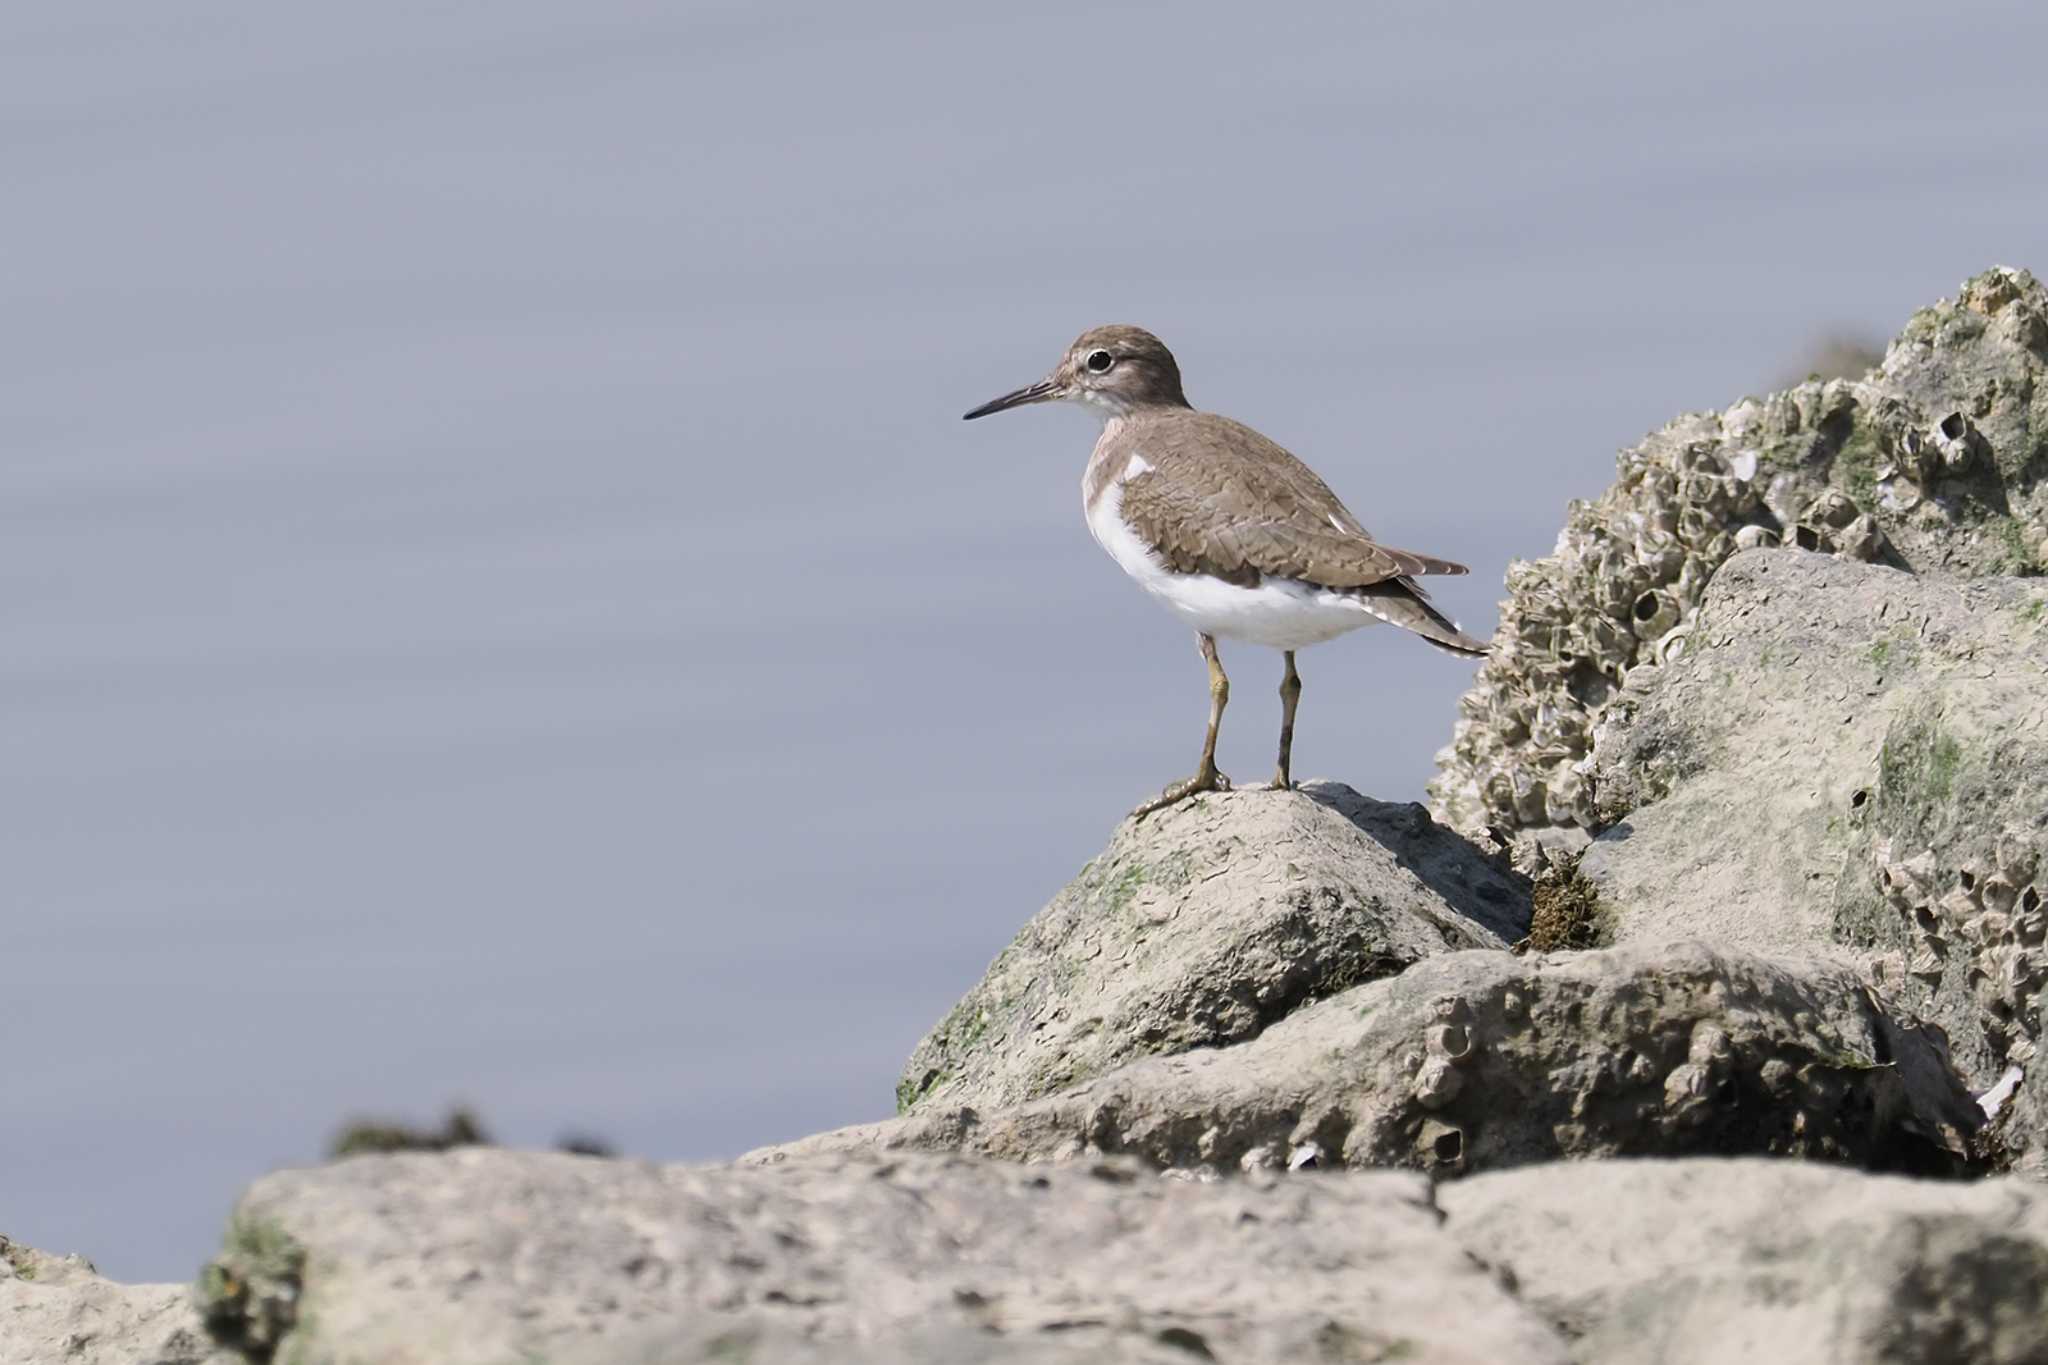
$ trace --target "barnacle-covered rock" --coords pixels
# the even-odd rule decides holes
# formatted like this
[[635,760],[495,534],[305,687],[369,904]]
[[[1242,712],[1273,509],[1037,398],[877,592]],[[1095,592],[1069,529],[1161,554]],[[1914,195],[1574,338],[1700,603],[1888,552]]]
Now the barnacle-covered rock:
[[1434,813],[1455,827],[1511,839],[1598,828],[1602,813],[1582,777],[1598,720],[1633,673],[1667,664],[1683,650],[1706,583],[1735,550],[1780,544],[1947,577],[2039,573],[2048,563],[2048,294],[2029,272],[1999,268],[1967,281],[1957,298],[1917,312],[1868,377],[1807,383],[1763,398],[1744,398],[1719,414],[1687,414],[1620,455],[1614,486],[1595,501],[1573,501],[1551,556],[1511,565],[1494,649],[1470,693],[1430,789]]
[[[1884,833],[1873,840],[1870,862],[1876,889],[1898,918],[1890,937],[1896,951],[1877,960],[1872,976],[1880,983],[1911,995],[1917,982],[1933,995],[1946,989],[1975,1005],[1977,1026],[1987,1058],[1978,1071],[1987,1076],[2006,1066],[2028,1067],[2040,1043],[2037,995],[2048,978],[2048,944],[2044,944],[2044,902],[2048,888],[1984,871],[1985,861],[1939,856],[1934,848],[1924,848],[1911,858],[1903,857],[1899,837]],[[2008,836],[2048,841],[2048,830],[2008,831]]]
[[1693,647],[1665,668],[1638,671],[1601,717],[1586,779],[1606,824],[1576,863],[1616,941],[1625,944],[1695,938],[1778,952],[1822,952],[1855,965],[1896,1010],[1939,1024],[1958,1067],[1981,1092],[2015,1066],[2025,1072],[2018,1113],[2040,1095],[2039,1118],[2007,1118],[2004,1145],[2021,1158],[2048,1166],[2048,1065],[2031,1067],[2044,1034],[2039,994],[2048,980],[2048,598],[2048,581],[1986,576],[1961,582],[1815,555],[1753,550],[1723,566],[1690,628]]
[[1983,1118],[1950,1065],[1938,1035],[1891,1015],[1852,966],[1804,957],[1767,956],[1690,941],[1520,957],[1483,949],[1440,955],[1300,1009],[1247,1043],[1143,1060],[1022,1105],[990,1110],[927,1105],[899,1119],[822,1134],[742,1159],[765,1164],[836,1151],[940,1149],[1037,1162],[1133,1154],[1162,1169],[1200,1177],[1274,1166],[1278,1153],[1313,1149],[1316,1167],[1406,1166],[1448,1176],[1562,1157],[1769,1153],[1932,1173],[1971,1169],[1970,1140]]

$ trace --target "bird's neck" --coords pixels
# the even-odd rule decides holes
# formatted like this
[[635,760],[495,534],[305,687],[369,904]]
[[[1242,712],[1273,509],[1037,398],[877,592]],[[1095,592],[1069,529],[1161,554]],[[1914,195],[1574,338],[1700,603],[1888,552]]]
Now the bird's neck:
[[1093,449],[1083,477],[1084,506],[1092,510],[1100,497],[1122,474],[1134,449],[1133,437],[1142,422],[1141,416],[1126,412],[1105,415],[1102,431]]
[[1165,397],[1133,397],[1123,394],[1104,391],[1085,391],[1079,397],[1079,403],[1106,423],[1114,419],[1147,413],[1157,413],[1188,409],[1192,406],[1178,393]]

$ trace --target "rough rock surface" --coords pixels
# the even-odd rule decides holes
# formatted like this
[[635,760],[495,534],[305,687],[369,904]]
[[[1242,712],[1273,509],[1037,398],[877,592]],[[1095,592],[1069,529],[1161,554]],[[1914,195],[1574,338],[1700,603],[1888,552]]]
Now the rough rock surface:
[[2010,1178],[1975,1183],[1910,1181],[1793,1162],[1688,1160],[1560,1165],[1477,1177],[1438,1189],[1449,1232],[1481,1259],[1510,1275],[1520,1297],[1574,1339],[1573,1357],[1584,1365],[1745,1365],[1761,1361],[1800,1365],[1967,1361],[2011,1365],[2048,1360],[2048,1190]]
[[235,1306],[284,1300],[294,1305],[277,1323],[250,1324],[282,1360],[318,1365],[363,1361],[458,1365],[546,1359],[552,1365],[677,1365],[689,1361],[1201,1361],[1564,1362],[1563,1344],[1444,1233],[1426,1181],[1402,1174],[1210,1184],[1161,1180],[1124,1161],[1036,1169],[957,1158],[831,1158],[761,1170],[680,1167],[473,1148],[446,1154],[367,1157],[264,1177],[244,1197],[210,1287],[242,1286],[250,1240],[289,1251],[291,1286],[254,1284],[214,1316],[224,1337],[249,1342]]
[[1122,1152],[1171,1170],[1227,1172],[1285,1166],[1407,1166],[1447,1175],[1571,1156],[1773,1152],[1912,1171],[1952,1171],[1981,1117],[1934,1038],[1889,1019],[1850,969],[1811,960],[1777,960],[1684,943],[1524,958],[1487,950],[1444,955],[1298,1011],[1251,1042],[1136,1063],[1033,1103],[985,1114],[959,1105],[820,1135],[742,1158],[763,1164],[841,1150],[954,1149],[1035,1162]]
[[1746,397],[1722,413],[1687,414],[1620,455],[1617,482],[1596,501],[1572,503],[1553,554],[1511,566],[1494,650],[1469,693],[1431,789],[1435,812],[1454,827],[1577,841],[1601,821],[1582,769],[1597,725],[1624,680],[1675,660],[1694,638],[1693,617],[1708,582],[1731,553],[1782,541],[1949,578],[2039,573],[2048,560],[2048,291],[2026,271],[1995,269],[1965,282],[1957,298],[1917,312],[1866,379],[1807,383],[1760,400]]
[[1793,551],[1759,551],[1729,560],[1708,592],[1686,658],[1631,684],[1611,708],[1597,744],[1591,781],[1602,808],[1627,814],[1589,846],[1579,866],[1622,943],[1710,933],[1718,943],[1829,952],[1864,965],[1877,989],[1948,1033],[1960,1068],[1981,1089],[2011,1065],[2027,1066],[2041,1037],[2037,992],[2048,970],[2048,622],[2048,582],[1988,578],[1960,585]]
[[1252,790],[1203,797],[1120,827],[1106,850],[1028,924],[970,992],[913,1052],[898,1088],[899,1108],[998,1107],[1035,1098],[1140,1057],[1248,1039],[1304,1002],[1401,970],[1424,957],[1455,949],[1505,945],[1527,932],[1529,885],[1435,823],[1420,806],[1379,803],[1337,784],[1311,784],[1293,793]]
[[[2031,1362],[2048,1358],[2048,1191],[2026,1180],[1915,1181],[1802,1162],[1713,1159],[1573,1162],[1524,1168],[1437,1185],[1397,1172],[1271,1176],[1211,1183],[1158,1179],[1114,1158],[1046,1168],[927,1156],[793,1160],[768,1171],[681,1167],[480,1149],[448,1154],[375,1157],[265,1177],[241,1201],[226,1257],[239,1276],[252,1228],[297,1265],[275,1357],[315,1365],[361,1360],[446,1365],[540,1359],[559,1365],[681,1365],[685,1362],[993,1362],[1382,1361],[1845,1365],[1877,1360]],[[21,1361],[64,1361],[63,1347]]]
[[217,1353],[194,1306],[189,1285],[129,1284],[106,1281],[83,1257],[48,1255],[0,1236],[0,1363],[7,1365],[58,1365],[224,1365],[231,1357]]

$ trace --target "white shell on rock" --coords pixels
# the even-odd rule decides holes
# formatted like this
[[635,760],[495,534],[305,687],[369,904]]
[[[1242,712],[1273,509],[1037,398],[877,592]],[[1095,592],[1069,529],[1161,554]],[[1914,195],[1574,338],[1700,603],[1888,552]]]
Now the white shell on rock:
[[1682,608],[1676,597],[1662,589],[1652,589],[1640,595],[1631,610],[1633,632],[1638,640],[1655,641],[1675,627],[1682,616]]
[[1837,538],[1840,552],[1848,557],[1864,562],[1873,561],[1881,555],[1885,546],[1885,537],[1875,518],[1866,513],[1858,516],[1841,531]]
[[1450,1058],[1440,1055],[1432,1055],[1425,1058],[1413,1082],[1412,1093],[1417,1102],[1425,1108],[1434,1110],[1443,1107],[1456,1097],[1463,1087],[1463,1078]]
[[1939,455],[1942,471],[1953,476],[1965,472],[1973,462],[1976,444],[1980,438],[1969,418],[1960,412],[1951,412],[1943,417],[1930,434],[1929,443]]

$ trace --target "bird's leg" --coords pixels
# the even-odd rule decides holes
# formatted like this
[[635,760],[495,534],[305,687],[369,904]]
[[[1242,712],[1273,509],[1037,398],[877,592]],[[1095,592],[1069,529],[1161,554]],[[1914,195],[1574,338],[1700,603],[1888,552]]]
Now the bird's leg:
[[1280,695],[1282,702],[1282,720],[1280,732],[1277,769],[1272,785],[1275,790],[1287,790],[1291,788],[1290,772],[1292,743],[1296,710],[1301,691],[1301,681],[1296,670],[1294,650],[1284,651],[1285,671],[1280,686]]
[[1229,780],[1216,769],[1214,757],[1221,717],[1229,697],[1229,681],[1222,667],[1213,637],[1201,633],[1198,637],[1199,648],[1208,668],[1211,705],[1207,730],[1199,767],[1194,775],[1168,787],[1157,797],[1137,807],[1131,814],[1138,819],[1201,792],[1230,790]]
[[1206,789],[1228,789],[1228,781],[1216,769],[1214,759],[1221,718],[1229,698],[1229,681],[1223,669],[1213,636],[1202,634],[1199,638],[1199,649],[1207,665],[1211,706],[1202,753],[1197,772],[1197,780],[1206,782]]

